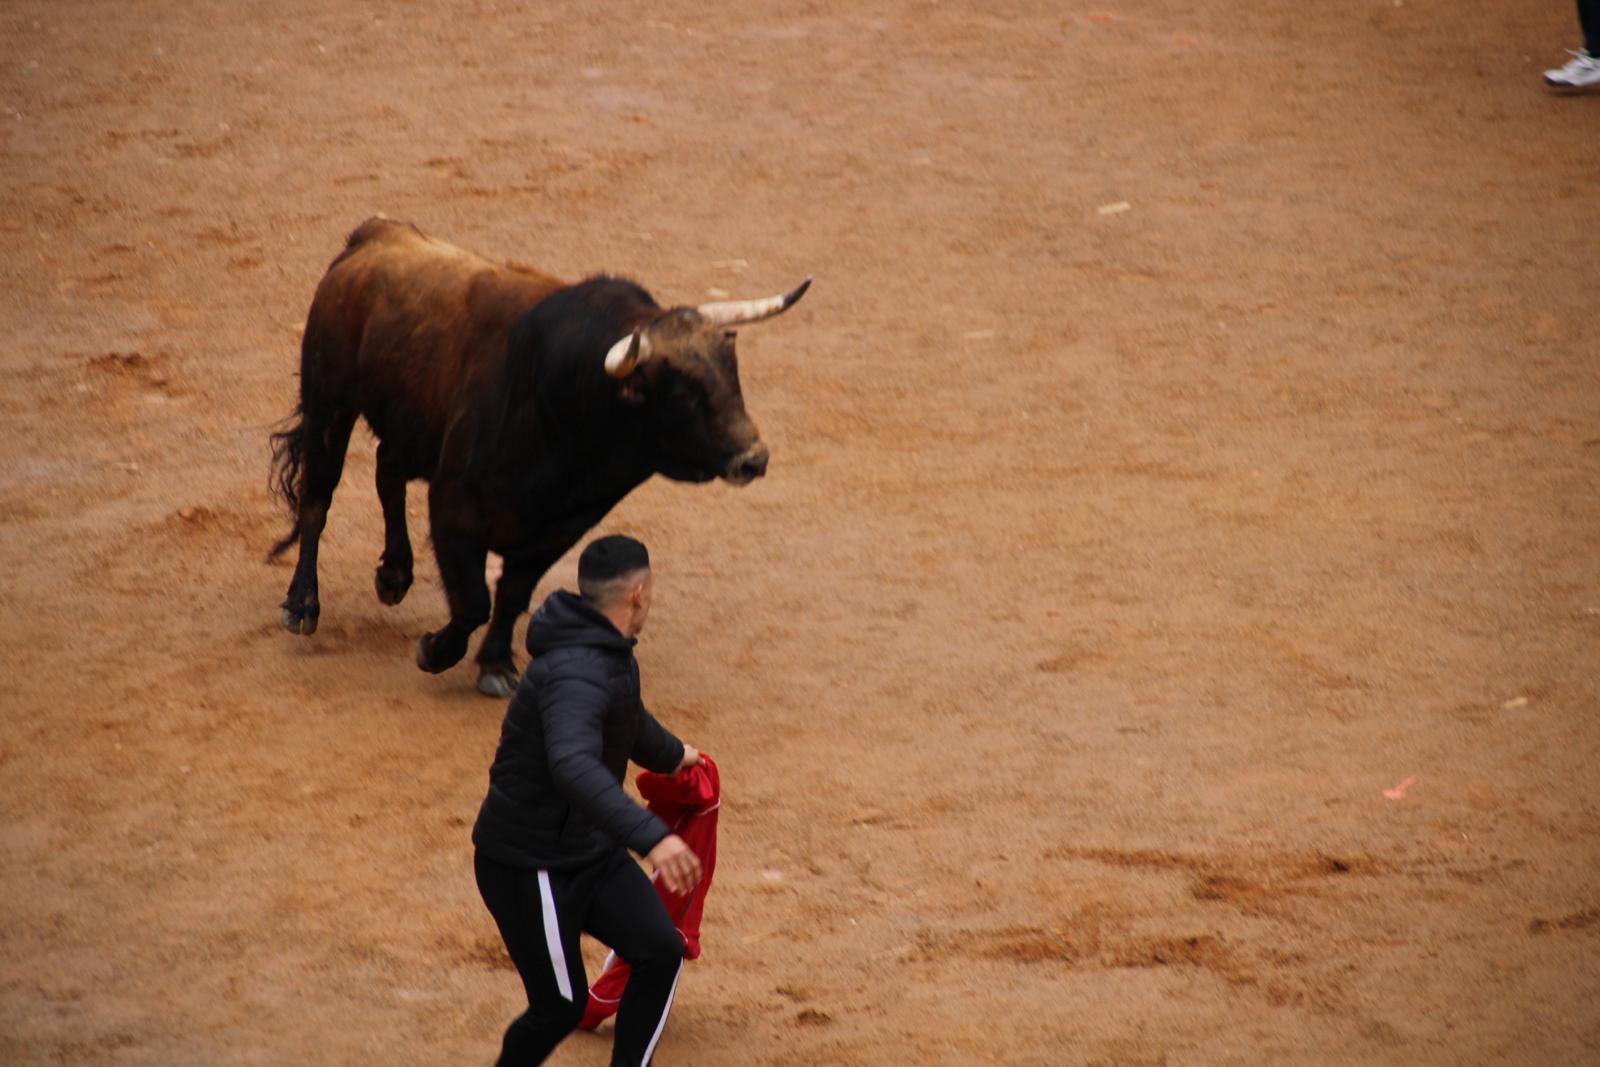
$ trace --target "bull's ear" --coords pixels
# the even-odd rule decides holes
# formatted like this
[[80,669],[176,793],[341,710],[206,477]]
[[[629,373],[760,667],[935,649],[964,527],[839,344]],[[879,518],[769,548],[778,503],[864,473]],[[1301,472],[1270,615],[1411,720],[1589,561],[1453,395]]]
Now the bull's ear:
[[620,383],[618,389],[618,397],[626,405],[636,407],[641,406],[645,401],[643,378],[642,374],[634,373]]

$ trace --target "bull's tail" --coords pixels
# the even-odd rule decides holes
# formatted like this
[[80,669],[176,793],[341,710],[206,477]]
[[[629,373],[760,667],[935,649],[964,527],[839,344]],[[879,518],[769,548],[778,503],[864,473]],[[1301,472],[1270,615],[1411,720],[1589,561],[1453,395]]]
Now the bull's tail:
[[304,469],[306,431],[303,407],[298,406],[290,418],[294,421],[282,430],[272,434],[272,463],[268,486],[275,496],[283,501],[292,516],[293,526],[284,538],[275,543],[268,555],[269,559],[276,558],[297,542],[300,536],[299,508]]

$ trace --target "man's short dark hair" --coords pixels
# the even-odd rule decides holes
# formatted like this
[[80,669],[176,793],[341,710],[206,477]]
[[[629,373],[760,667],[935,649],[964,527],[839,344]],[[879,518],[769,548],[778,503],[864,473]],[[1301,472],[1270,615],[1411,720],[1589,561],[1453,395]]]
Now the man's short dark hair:
[[616,591],[614,587],[619,580],[650,568],[649,554],[644,544],[633,538],[623,535],[609,535],[595,540],[585,547],[580,556],[578,566],[578,580],[580,593],[588,599],[609,601]]

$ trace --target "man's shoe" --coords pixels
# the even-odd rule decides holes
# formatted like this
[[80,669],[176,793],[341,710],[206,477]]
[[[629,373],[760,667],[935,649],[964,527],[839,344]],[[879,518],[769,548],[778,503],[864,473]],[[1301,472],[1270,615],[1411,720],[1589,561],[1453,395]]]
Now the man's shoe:
[[1545,84],[1551,89],[1563,92],[1573,92],[1591,89],[1600,89],[1600,60],[1591,56],[1586,49],[1568,53],[1575,57],[1560,69],[1544,71]]

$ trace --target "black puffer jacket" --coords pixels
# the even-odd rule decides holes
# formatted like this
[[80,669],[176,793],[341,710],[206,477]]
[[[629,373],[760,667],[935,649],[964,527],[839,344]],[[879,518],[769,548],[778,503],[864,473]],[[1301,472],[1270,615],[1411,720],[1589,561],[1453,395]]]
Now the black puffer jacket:
[[489,859],[518,868],[570,869],[592,862],[620,845],[645,855],[670,832],[667,826],[625,794],[622,784],[629,759],[653,771],[670,774],[682,760],[685,746],[651,716],[642,703],[633,638],[624,637],[607,618],[572,593],[561,591],[547,598],[530,621],[527,646],[534,656],[507,710],[485,800],[473,829],[474,846]]

